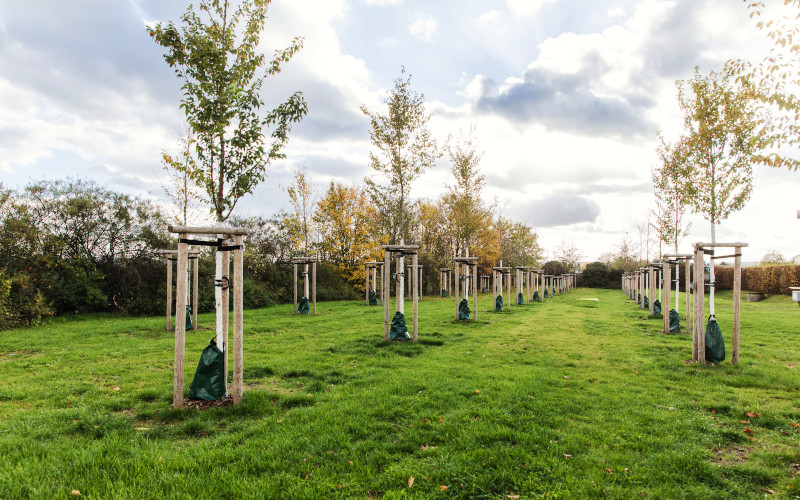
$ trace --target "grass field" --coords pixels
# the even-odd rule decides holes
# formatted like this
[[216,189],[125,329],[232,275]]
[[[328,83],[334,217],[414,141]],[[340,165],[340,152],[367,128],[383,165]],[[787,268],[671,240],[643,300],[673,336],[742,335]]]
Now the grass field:
[[[749,498],[800,497],[800,308],[783,296],[742,305],[741,364],[730,365],[731,294],[718,297],[718,315],[729,356],[720,366],[692,365],[690,335],[660,335],[661,319],[650,319],[619,291],[578,289],[543,303],[514,307],[510,312],[492,313],[490,296],[480,298],[478,322],[454,322],[452,300],[428,299],[421,302],[419,343],[383,343],[382,307],[367,307],[361,302],[319,303],[316,317],[293,316],[290,305],[245,312],[244,402],[240,407],[171,410],[173,337],[160,318],[126,318],[106,314],[59,318],[42,327],[0,332],[0,498],[131,498],[397,498],[401,497],[508,498]],[[213,315],[200,316],[200,330],[187,332],[187,387],[201,352],[212,336]]]

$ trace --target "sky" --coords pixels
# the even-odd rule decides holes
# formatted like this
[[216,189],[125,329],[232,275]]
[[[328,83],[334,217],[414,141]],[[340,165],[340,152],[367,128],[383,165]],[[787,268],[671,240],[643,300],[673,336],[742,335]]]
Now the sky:
[[[497,200],[504,216],[533,226],[548,258],[564,243],[576,245],[587,262],[613,250],[626,236],[636,242],[654,202],[650,171],[657,166],[657,131],[673,142],[682,131],[682,115],[677,104],[675,80],[690,78],[698,65],[702,72],[721,69],[727,59],[741,57],[756,61],[766,56],[771,44],[750,19],[744,1],[732,0],[273,0],[260,44],[266,55],[286,47],[296,35],[304,37],[304,47],[279,75],[268,78],[261,96],[273,106],[298,90],[303,91],[310,112],[292,131],[284,160],[270,164],[267,179],[238,204],[235,214],[269,216],[290,205],[284,190],[301,164],[321,191],[332,181],[355,183],[372,174],[369,163],[368,121],[358,107],[378,110],[404,65],[415,90],[424,94],[431,117],[428,126],[439,143],[473,126],[483,155],[480,168],[486,177],[485,198]],[[145,28],[155,22],[178,21],[190,2],[182,0],[33,0],[0,4],[0,182],[15,189],[40,179],[89,178],[113,189],[169,203],[163,191],[162,151],[173,151],[186,122],[180,107],[181,85]],[[788,258],[800,254],[799,173],[756,166],[752,199],[718,227],[717,241],[748,242],[742,260],[753,263],[774,248]],[[411,197],[436,199],[452,181],[447,160],[443,158],[411,187]],[[710,241],[710,225],[699,215],[691,215],[691,233],[683,239],[678,252],[688,253],[693,242]]]

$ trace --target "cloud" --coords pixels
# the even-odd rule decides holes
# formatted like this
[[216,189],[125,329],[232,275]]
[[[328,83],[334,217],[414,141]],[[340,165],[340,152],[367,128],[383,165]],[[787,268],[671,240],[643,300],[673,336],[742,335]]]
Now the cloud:
[[416,21],[409,26],[409,32],[414,36],[425,42],[430,42],[437,29],[438,22],[430,17],[425,19],[420,19]]
[[610,25],[598,32],[574,33],[566,32],[538,43],[536,56],[521,75],[511,75],[501,81],[484,74],[476,74],[460,93],[466,100],[471,110],[480,115],[498,115],[518,125],[541,125],[548,129],[587,136],[620,137],[640,139],[651,136],[662,127],[658,111],[664,98],[675,94],[671,84],[675,78],[687,75],[695,64],[702,64],[706,67],[722,64],[709,58],[721,52],[715,47],[728,42],[721,33],[710,38],[702,28],[718,6],[716,0],[706,0],[690,2],[645,0],[636,4],[631,16],[622,16],[620,10],[614,10]]
[[569,196],[553,195],[547,197],[526,202],[518,202],[511,204],[515,212],[523,215],[537,227],[548,227],[565,226],[574,224],[595,222],[600,214],[600,205],[589,198],[578,196]]
[[364,0],[367,5],[395,5],[399,4],[403,2],[403,0]]
[[515,13],[513,14],[525,16],[530,15],[539,10],[545,4],[554,2],[554,0],[507,0],[507,5],[510,10]]

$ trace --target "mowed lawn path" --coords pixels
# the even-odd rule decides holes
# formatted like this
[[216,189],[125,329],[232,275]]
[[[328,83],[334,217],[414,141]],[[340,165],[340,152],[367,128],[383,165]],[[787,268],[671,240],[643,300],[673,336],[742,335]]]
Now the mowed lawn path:
[[[741,363],[730,365],[731,296],[723,293],[716,306],[729,357],[720,366],[691,365],[691,337],[685,334],[662,335],[660,319],[650,319],[618,290],[579,289],[541,303],[512,307],[510,311],[493,314],[491,296],[480,296],[478,322],[455,322],[453,300],[430,298],[421,302],[419,343],[383,343],[383,307],[367,307],[361,302],[319,302],[317,316],[294,316],[289,305],[245,312],[244,403],[239,407],[171,410],[173,334],[164,330],[164,318],[128,318],[101,314],[58,318],[41,327],[0,332],[0,498],[537,498],[797,498],[800,494],[800,308],[783,296],[742,305]],[[214,315],[200,315],[200,330],[187,332],[187,388],[201,352],[213,335]]]

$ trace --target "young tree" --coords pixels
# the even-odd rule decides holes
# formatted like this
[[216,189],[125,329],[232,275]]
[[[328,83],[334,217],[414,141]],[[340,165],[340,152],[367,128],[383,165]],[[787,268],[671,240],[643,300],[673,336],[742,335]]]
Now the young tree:
[[162,167],[168,176],[166,182],[162,184],[163,191],[174,203],[178,211],[178,219],[181,224],[187,225],[189,220],[189,213],[194,207],[196,202],[202,198],[202,193],[190,179],[189,172],[196,167],[195,159],[192,150],[193,140],[190,131],[179,138],[177,154],[171,154],[165,150],[162,151]]
[[613,255],[614,255],[614,261],[611,267],[615,268],[619,268],[627,272],[632,272],[638,267],[641,261],[640,253],[637,259],[638,247],[627,232],[622,240],[615,247]]
[[[288,62],[302,46],[302,39],[296,37],[288,48],[276,51],[273,59],[268,61],[258,49],[260,34],[264,27],[270,0],[245,0],[231,14],[228,0],[200,0],[197,12],[190,6],[182,17],[180,26],[159,23],[148,28],[150,36],[166,50],[164,58],[183,82],[183,98],[181,104],[196,142],[197,164],[175,166],[179,170],[185,170],[194,183],[202,189],[216,219],[222,223],[228,218],[240,198],[249,193],[264,179],[267,165],[273,160],[285,157],[280,151],[287,141],[291,124],[300,121],[308,110],[301,92],[296,92],[285,101],[262,116],[261,109],[264,104],[260,94],[265,79],[280,72],[282,64]],[[265,144],[264,129],[271,130],[271,144]]]
[[381,255],[381,244],[386,243],[381,238],[373,222],[375,218],[375,209],[365,191],[361,188],[331,182],[326,194],[319,202],[313,218],[321,234],[319,246],[321,252],[344,277],[357,286],[363,286],[365,277],[364,261],[377,260]]
[[289,233],[294,249],[309,256],[311,235],[313,230],[314,212],[317,202],[317,195],[314,186],[309,182],[306,169],[303,165],[294,170],[295,183],[286,188],[294,212],[284,214],[284,222]]
[[378,185],[369,177],[365,181],[376,205],[386,219],[383,221],[392,241],[396,243],[403,243],[409,233],[409,200],[410,186],[421,174],[424,170],[431,167],[438,156],[436,144],[427,127],[430,115],[426,114],[424,106],[424,95],[416,92],[411,87],[411,76],[407,75],[403,66],[400,77],[394,80],[394,88],[388,92],[384,102],[388,108],[388,114],[372,112],[363,104],[360,109],[370,120],[370,139],[377,152],[371,151],[369,157],[369,164],[377,172],[387,178],[389,185]]
[[475,243],[478,233],[489,229],[491,222],[491,209],[485,206],[481,196],[485,182],[485,177],[480,173],[479,166],[483,153],[478,150],[477,141],[474,137],[474,125],[466,135],[462,134],[456,139],[450,135],[444,149],[451,161],[451,172],[455,180],[455,185],[449,186],[444,198],[448,223],[446,228],[453,234],[455,246],[453,249],[454,255],[470,255],[471,246]]
[[652,170],[651,174],[656,201],[655,218],[655,226],[661,241],[668,245],[673,245],[674,251],[678,252],[679,241],[688,234],[691,225],[685,223],[686,206],[683,202],[682,192],[685,188],[684,183],[684,168],[679,159],[680,153],[674,146],[667,144],[659,132],[660,145],[657,151],[662,164]]
[[711,223],[711,241],[716,242],[716,226],[733,212],[741,209],[750,197],[752,190],[752,167],[755,153],[762,142],[762,134],[759,130],[759,118],[745,94],[738,92],[728,75],[712,72],[707,76],[700,74],[696,67],[693,79],[677,82],[679,104],[684,113],[685,134],[675,146],[680,153],[676,159],[680,162],[682,171],[686,173],[684,186],[683,199],[691,205],[695,213],[699,213]]
[[762,258],[759,263],[759,266],[767,266],[782,265],[787,264],[787,261],[781,252],[775,249],[771,249]]
[[563,262],[569,271],[575,271],[579,268],[581,260],[583,260],[584,256],[578,247],[576,246],[574,241],[565,239],[561,241],[557,250],[555,257],[557,260]]
[[499,215],[495,222],[494,227],[499,245],[499,257],[503,262],[503,266],[537,266],[543,259],[543,253],[538,241],[538,236],[532,228],[520,222],[514,222]]
[[763,0],[745,0],[751,18],[756,19],[758,28],[767,31],[768,37],[775,43],[770,52],[758,65],[740,59],[727,61],[726,69],[741,85],[739,92],[745,98],[755,101],[771,113],[771,119],[762,122],[764,138],[754,157],[754,162],[773,167],[784,167],[797,171],[800,167],[800,157],[797,153],[800,142],[800,100],[797,96],[797,89],[800,85],[800,38],[800,31],[797,27],[800,22],[800,0],[784,0],[783,13],[770,19]]

